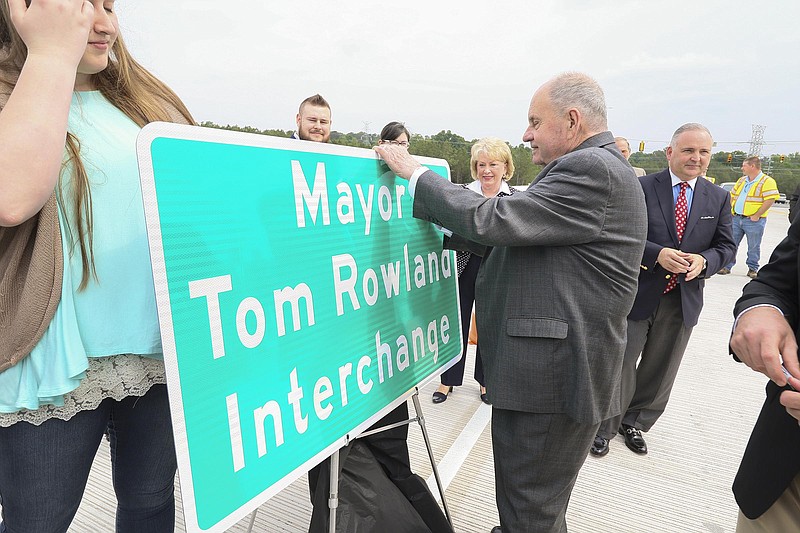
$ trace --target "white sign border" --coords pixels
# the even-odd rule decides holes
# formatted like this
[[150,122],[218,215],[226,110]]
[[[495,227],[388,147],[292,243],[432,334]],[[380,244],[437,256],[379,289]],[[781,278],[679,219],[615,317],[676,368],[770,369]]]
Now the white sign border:
[[[155,288],[170,405],[184,514],[184,520],[187,533],[204,532],[221,533],[233,526],[308,471],[408,399],[415,389],[425,385],[454,365],[464,356],[463,352],[363,423],[347,435],[335,441],[330,445],[208,529],[202,529],[198,522],[182,399],[170,302],[152,161],[151,144],[157,138],[171,138],[266,148],[274,148],[364,158],[369,154],[362,148],[315,142],[165,122],[153,122],[143,127],[137,138],[137,151],[143,200]],[[419,156],[414,156],[422,165],[445,166],[450,180],[450,168],[446,160]],[[373,151],[371,158],[378,160],[378,156]],[[460,315],[460,295],[457,302]]]

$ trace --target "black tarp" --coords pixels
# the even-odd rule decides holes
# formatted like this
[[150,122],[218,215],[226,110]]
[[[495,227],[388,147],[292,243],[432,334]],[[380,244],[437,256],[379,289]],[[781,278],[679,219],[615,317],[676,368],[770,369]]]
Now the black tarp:
[[[408,426],[404,425],[356,440],[340,450],[339,499],[336,517],[336,533],[453,533],[452,529],[444,514],[422,478],[411,471],[407,442]],[[309,533],[328,533],[329,510],[330,462],[329,458],[309,472],[309,481],[313,510]],[[409,419],[407,404],[403,403],[373,426],[370,430]]]

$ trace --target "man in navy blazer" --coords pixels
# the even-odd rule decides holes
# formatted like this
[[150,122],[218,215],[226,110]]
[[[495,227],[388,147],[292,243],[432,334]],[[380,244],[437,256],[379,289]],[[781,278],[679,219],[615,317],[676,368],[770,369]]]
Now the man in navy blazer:
[[[648,234],[639,274],[637,295],[627,321],[628,332],[621,377],[620,397],[622,414],[603,421],[590,451],[593,455],[602,456],[608,452],[608,442],[618,432],[624,436],[627,447],[638,454],[647,454],[647,447],[641,432],[647,432],[664,412],[684,352],[703,305],[703,290],[706,278],[715,273],[735,255],[736,247],[733,240],[729,193],[706,180],[698,178],[709,164],[713,142],[710,132],[702,124],[688,123],[677,129],[666,152],[669,169],[639,178],[645,197],[648,216]],[[683,212],[684,227],[676,223],[676,212]]]

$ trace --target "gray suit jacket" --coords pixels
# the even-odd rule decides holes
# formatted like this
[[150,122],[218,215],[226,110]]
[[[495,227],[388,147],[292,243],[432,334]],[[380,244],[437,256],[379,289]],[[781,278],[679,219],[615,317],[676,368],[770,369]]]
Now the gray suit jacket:
[[489,397],[496,408],[539,413],[564,413],[579,422],[596,423],[619,413],[619,379],[626,337],[626,317],[633,303],[647,229],[644,196],[634,172],[615,147],[613,136],[607,131],[590,138],[573,151],[546,165],[528,189],[508,197],[488,199],[450,183],[433,172],[425,172],[415,185],[414,216],[439,223],[458,234],[488,247],[476,284],[477,319],[481,329],[481,347]]

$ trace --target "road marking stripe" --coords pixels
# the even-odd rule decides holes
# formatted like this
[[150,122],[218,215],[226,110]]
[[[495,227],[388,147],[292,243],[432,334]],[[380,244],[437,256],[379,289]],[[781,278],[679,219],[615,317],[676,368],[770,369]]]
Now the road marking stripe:
[[[440,462],[437,464],[441,481],[445,491],[460,469],[491,419],[492,407],[482,402]],[[432,472],[427,481],[428,487],[433,495],[441,502],[435,478]]]

